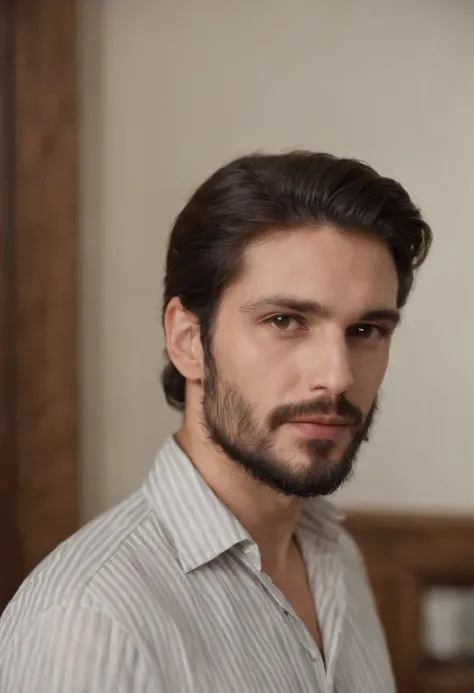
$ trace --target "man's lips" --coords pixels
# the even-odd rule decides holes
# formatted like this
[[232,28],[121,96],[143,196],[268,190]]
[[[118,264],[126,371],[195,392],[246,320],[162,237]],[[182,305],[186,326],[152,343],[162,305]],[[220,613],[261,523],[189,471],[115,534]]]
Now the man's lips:
[[295,419],[291,420],[290,423],[297,424],[312,424],[322,426],[339,426],[339,427],[348,425],[348,421],[341,417],[333,415],[319,415],[315,416],[308,416]]
[[336,440],[346,429],[348,422],[340,417],[332,415],[319,415],[295,419],[288,422],[298,429],[305,437],[317,440]]

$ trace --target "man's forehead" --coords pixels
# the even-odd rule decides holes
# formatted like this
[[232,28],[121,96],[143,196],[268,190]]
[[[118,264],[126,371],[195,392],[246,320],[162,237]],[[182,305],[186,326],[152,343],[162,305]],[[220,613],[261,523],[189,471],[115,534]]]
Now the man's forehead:
[[375,271],[391,267],[395,273],[395,264],[387,244],[381,239],[374,235],[325,227],[310,227],[269,232],[248,245],[242,254],[242,273],[260,272],[264,271],[271,274],[290,272],[297,270],[310,273],[317,269],[321,272],[325,267],[334,271],[338,269],[351,270]]
[[286,234],[274,235],[250,246],[243,255],[240,275],[237,282],[242,290],[247,286],[251,290],[261,293],[276,293],[283,291],[302,294],[302,298],[319,300],[323,297],[311,295],[325,288],[339,288],[344,291],[373,291],[390,293],[397,290],[398,280],[395,264],[387,247],[381,241],[369,242],[363,236],[361,243],[355,234],[350,234],[348,240],[341,233],[342,243],[338,238],[334,244],[328,233],[319,243],[319,231],[306,231],[305,233],[295,232],[293,236]]

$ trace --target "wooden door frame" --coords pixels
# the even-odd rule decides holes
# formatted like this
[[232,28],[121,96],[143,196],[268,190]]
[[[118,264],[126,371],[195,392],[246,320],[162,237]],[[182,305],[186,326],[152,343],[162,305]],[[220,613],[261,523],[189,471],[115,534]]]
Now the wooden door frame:
[[0,612],[27,573],[48,553],[78,526],[78,420],[77,372],[78,368],[77,221],[77,111],[76,22],[74,0],[0,0],[0,563]]

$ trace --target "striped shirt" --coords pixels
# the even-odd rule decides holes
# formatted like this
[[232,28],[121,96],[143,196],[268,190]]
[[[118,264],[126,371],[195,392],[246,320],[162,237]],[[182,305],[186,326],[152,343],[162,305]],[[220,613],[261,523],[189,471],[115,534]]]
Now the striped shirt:
[[271,580],[261,571],[259,551],[235,516],[219,501],[173,438],[167,439],[145,484],[124,502],[88,524],[48,556],[25,581],[0,619],[0,693],[393,693],[395,689],[387,649],[359,551],[340,526],[337,512],[325,499],[308,500],[296,532],[305,562],[324,641],[324,660],[306,628]]

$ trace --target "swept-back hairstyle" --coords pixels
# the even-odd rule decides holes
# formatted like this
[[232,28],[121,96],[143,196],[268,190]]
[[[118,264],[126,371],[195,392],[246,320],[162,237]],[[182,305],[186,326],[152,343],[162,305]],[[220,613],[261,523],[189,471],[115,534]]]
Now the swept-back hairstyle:
[[[219,169],[198,188],[177,218],[169,239],[164,287],[163,315],[170,300],[177,295],[183,306],[198,317],[204,349],[209,349],[212,320],[223,292],[239,275],[243,250],[258,236],[269,230],[279,229],[289,234],[294,227],[329,225],[344,229],[372,234],[386,243],[392,255],[399,278],[398,302],[399,308],[405,304],[413,284],[415,271],[423,264],[433,240],[431,230],[403,187],[398,182],[380,175],[367,164],[322,153],[298,151],[279,155],[250,155],[235,160]],[[167,401],[172,407],[183,410],[185,398],[185,380],[169,360],[162,373],[162,383]]]

